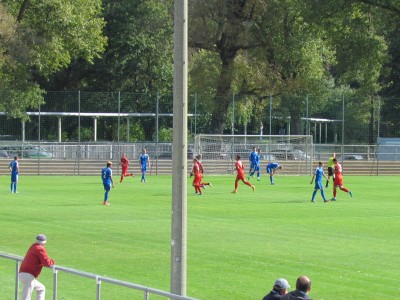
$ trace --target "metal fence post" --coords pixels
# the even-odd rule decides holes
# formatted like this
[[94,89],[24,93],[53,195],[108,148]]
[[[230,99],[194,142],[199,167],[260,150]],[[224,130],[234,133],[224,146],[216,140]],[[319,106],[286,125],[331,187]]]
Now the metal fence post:
[[57,298],[58,279],[58,273],[57,269],[53,266],[53,300],[56,300]]
[[196,136],[197,132],[197,93],[195,93],[194,96],[194,133]]
[[231,129],[232,135],[234,135],[235,123],[235,119],[234,121],[235,115],[235,95],[232,95],[232,124]]
[[101,279],[98,278],[100,277],[96,277],[96,300],[100,300],[101,298]]
[[156,169],[155,171],[157,176],[158,174],[158,160],[159,136],[159,101],[160,97],[159,92],[157,92],[156,105],[156,114],[155,127],[156,133],[155,131],[156,139]]
[[18,277],[19,271],[19,262],[20,261],[16,260],[16,272],[15,289],[15,300],[16,300],[20,299],[18,298],[19,286],[19,275]]
[[80,175],[80,161],[81,151],[80,147],[81,139],[81,103],[81,94],[79,90],[78,93],[78,151],[77,155],[78,165],[78,175]]
[[342,96],[342,135],[341,152],[341,156],[342,160],[341,162],[343,165],[344,149],[344,136],[345,132],[344,128],[345,120],[345,98],[343,94]]
[[[380,165],[379,162],[380,144],[379,137],[380,139],[380,116],[381,118],[380,111],[381,104],[380,100],[380,96],[378,96],[378,115],[377,132],[377,139],[376,137],[377,144],[375,156],[376,156],[377,166],[377,173],[375,174],[379,175],[379,169]],[[396,148],[397,150],[397,147]]]
[[309,95],[307,95],[306,98],[306,135],[310,135],[309,122]]
[[272,135],[272,95],[270,95],[269,112],[269,135]]

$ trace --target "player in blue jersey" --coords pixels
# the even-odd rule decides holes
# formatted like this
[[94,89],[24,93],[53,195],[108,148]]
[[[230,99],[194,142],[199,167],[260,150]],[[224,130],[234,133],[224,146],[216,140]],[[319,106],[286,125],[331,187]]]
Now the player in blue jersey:
[[277,170],[281,170],[283,167],[277,163],[270,163],[266,166],[266,170],[267,172],[270,176],[270,181],[271,185],[274,185],[274,175]]
[[146,172],[148,167],[150,167],[150,160],[148,154],[146,153],[146,149],[142,149],[142,153],[139,158],[139,161],[141,168],[142,175],[141,182],[146,182]]
[[250,165],[250,169],[248,179],[249,181],[251,176],[252,177],[253,177],[256,167],[257,161],[257,157],[258,153],[257,152],[257,148],[255,147],[253,147],[253,149],[249,156]]
[[112,162],[108,161],[106,167],[102,169],[101,174],[102,179],[104,188],[105,191],[103,204],[108,206],[109,205],[108,200],[109,193],[112,187],[113,188],[114,188],[114,184],[112,176],[112,172],[111,168],[112,166]]
[[315,170],[311,181],[310,184],[312,184],[315,177],[315,184],[314,193],[313,191],[311,202],[316,202],[315,199],[316,194],[319,189],[321,191],[321,195],[325,203],[330,201],[326,199],[322,182],[322,178],[324,177],[327,179],[327,183],[329,181],[328,177],[324,174],[323,165],[322,161],[321,163],[320,161],[319,164],[317,168]]
[[260,172],[261,154],[261,148],[257,149],[257,154],[255,158],[255,165],[253,169],[254,170],[250,170],[250,174],[249,179],[249,181],[251,176],[252,178],[257,171],[257,180],[260,181]]
[[11,172],[11,183],[10,187],[11,193],[17,193],[17,189],[18,177],[19,167],[18,158],[19,157],[15,156],[13,161],[9,163],[9,168]]

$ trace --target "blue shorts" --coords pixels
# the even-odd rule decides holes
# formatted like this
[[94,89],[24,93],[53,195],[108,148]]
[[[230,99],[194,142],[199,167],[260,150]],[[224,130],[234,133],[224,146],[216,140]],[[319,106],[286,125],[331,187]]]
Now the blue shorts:
[[274,169],[275,168],[271,168],[267,167],[266,170],[268,174],[272,174]]
[[12,173],[11,176],[11,182],[18,182],[18,173]]
[[315,184],[315,189],[323,190],[323,186],[322,181],[316,181]]
[[250,169],[255,170],[256,170],[257,165],[253,163],[250,164]]
[[111,182],[109,181],[105,181],[107,182],[103,182],[104,189],[107,191],[110,191],[111,189]]
[[258,163],[256,166],[255,164],[254,171],[260,171],[260,166]]
[[147,171],[147,165],[146,164],[142,164],[141,167],[141,171],[143,172]]

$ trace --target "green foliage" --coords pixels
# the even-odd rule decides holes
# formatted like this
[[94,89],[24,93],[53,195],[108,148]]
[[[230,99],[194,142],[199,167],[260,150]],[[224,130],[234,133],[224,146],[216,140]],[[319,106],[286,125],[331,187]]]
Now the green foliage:
[[[84,84],[83,88],[94,88],[113,91],[121,90],[137,93],[158,92],[162,93],[170,92],[172,84],[172,52],[173,20],[170,13],[171,3],[162,1],[150,0],[143,1],[139,0],[106,0],[104,4],[104,17],[107,22],[104,33],[109,38],[109,44],[102,58],[97,60],[93,67],[89,67],[88,75],[83,80]],[[77,68],[76,72],[81,71]]]
[[[55,132],[50,132],[52,133],[48,133],[47,138],[44,139],[47,141],[58,141],[58,134]],[[64,131],[61,134],[61,141],[63,142],[67,142],[68,140],[68,133]]]
[[93,128],[83,127],[81,125],[80,131],[79,128],[77,128],[75,129],[71,136],[71,140],[73,140],[78,141],[80,136],[80,141],[93,141],[94,139],[94,137]]
[[[146,140],[145,138],[145,134],[144,129],[140,121],[136,121],[134,122],[130,122],[129,125],[129,138],[128,136],[127,123],[120,123],[119,140],[122,141],[131,142],[142,141]],[[117,140],[118,138],[117,129],[118,131],[118,126],[116,126],[118,125],[112,126],[112,134],[113,140]]]
[[[160,128],[158,132],[158,141],[161,142],[172,142],[173,138],[173,129],[171,128]],[[157,140],[156,139],[155,132],[153,135],[153,141]]]
[[43,100],[36,79],[42,77],[47,78],[55,72],[68,66],[72,61],[79,58],[92,62],[104,49],[106,38],[101,34],[105,23],[100,15],[101,11],[101,0],[84,0],[74,1],[70,0],[32,1],[18,1],[4,0],[0,5],[0,13],[2,17],[0,23],[0,36],[5,36],[5,43],[0,43],[0,91],[2,96],[0,102],[0,108],[13,116],[22,116],[28,107],[36,108]]

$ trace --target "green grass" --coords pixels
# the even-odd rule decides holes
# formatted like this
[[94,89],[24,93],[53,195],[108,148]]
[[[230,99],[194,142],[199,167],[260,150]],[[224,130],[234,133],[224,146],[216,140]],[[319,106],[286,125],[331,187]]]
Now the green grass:
[[[399,251],[400,247],[400,224],[399,177],[345,177],[345,183],[354,193],[353,199],[343,192],[338,192],[338,201],[324,204],[318,193],[316,203],[309,203],[313,187],[309,183],[311,177],[292,177],[276,176],[276,186],[269,185],[267,176],[259,182],[255,181],[256,191],[240,183],[238,194],[232,194],[234,176],[206,177],[213,182],[213,188],[206,189],[204,197],[195,196],[188,179],[187,295],[201,299],[260,299],[269,292],[275,279],[284,276],[294,288],[296,278],[302,274],[308,275],[313,281],[310,296],[314,299],[395,299],[399,295],[400,267]],[[168,291],[170,283],[171,176],[149,176],[146,184],[140,183],[140,178],[126,178],[122,185],[117,185],[110,195],[110,207],[101,206],[103,192],[99,177],[72,177],[20,176],[19,194],[9,194],[9,176],[0,178],[2,189],[0,196],[0,225],[2,229],[0,251],[23,256],[37,233],[45,233],[48,238],[47,250],[50,256],[60,265]],[[95,299],[95,281],[60,272],[58,299]],[[0,259],[0,286],[5,299],[13,299],[15,263],[10,260]],[[143,294],[126,288],[102,283],[102,299],[143,299]],[[48,298],[51,298],[52,276],[50,269],[44,269],[39,280],[48,287]],[[331,186],[327,191],[327,196],[331,197]],[[150,299],[166,299],[151,295]]]

